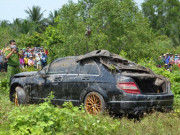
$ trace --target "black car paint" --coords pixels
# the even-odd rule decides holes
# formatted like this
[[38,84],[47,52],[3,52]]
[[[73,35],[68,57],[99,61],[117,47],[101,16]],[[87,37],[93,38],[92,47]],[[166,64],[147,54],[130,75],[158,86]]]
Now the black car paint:
[[[132,81],[133,79],[129,77],[123,76],[119,73],[115,73],[111,72],[101,63],[93,60],[97,64],[99,71],[99,75],[81,74],[53,74],[51,75],[46,73],[46,77],[40,72],[26,72],[15,75],[11,80],[10,94],[10,98],[12,101],[12,94],[15,90],[15,86],[20,86],[24,88],[25,92],[28,96],[27,95],[27,99],[29,103],[38,103],[43,102],[45,98],[47,98],[48,94],[53,90],[55,97],[52,101],[52,103],[58,105],[62,105],[66,101],[71,101],[75,105],[79,105],[84,102],[84,98],[88,93],[93,91],[97,92],[102,95],[110,111],[121,113],[134,113],[138,111],[142,111],[153,108],[159,108],[172,109],[173,99],[173,95],[171,92],[164,94],[130,94],[126,93],[118,88],[117,87],[117,82],[126,79],[126,81]],[[80,61],[78,61],[78,68],[82,66]],[[76,70],[80,71],[80,69]]]

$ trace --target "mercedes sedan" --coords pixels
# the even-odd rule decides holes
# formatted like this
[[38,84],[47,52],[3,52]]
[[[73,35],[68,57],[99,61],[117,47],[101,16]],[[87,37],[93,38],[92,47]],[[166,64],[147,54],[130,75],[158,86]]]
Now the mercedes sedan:
[[145,111],[153,109],[160,110],[164,109],[171,110],[173,102],[173,95],[170,89],[170,83],[168,79],[162,76],[158,75],[154,73],[149,69],[141,66],[133,62],[127,60],[118,55],[113,54],[106,50],[98,50],[79,56],[72,56],[61,58],[56,59],[47,66],[40,71],[36,72],[23,72],[15,75],[11,78],[10,93],[10,100],[17,105],[21,104],[38,103],[44,102],[50,93],[53,92],[54,96],[52,100],[52,104],[61,105],[65,102],[72,102],[76,106],[84,104],[86,112],[90,114],[95,114],[102,113],[107,110],[110,112],[117,113],[136,114],[136,113]]

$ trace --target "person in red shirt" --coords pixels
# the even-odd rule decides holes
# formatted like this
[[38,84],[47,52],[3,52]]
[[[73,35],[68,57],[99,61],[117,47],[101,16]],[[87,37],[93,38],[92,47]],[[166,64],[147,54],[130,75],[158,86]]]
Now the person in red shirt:
[[47,56],[48,54],[48,50],[46,48],[44,51]]
[[178,66],[180,69],[180,56],[178,56],[178,58],[175,62]]

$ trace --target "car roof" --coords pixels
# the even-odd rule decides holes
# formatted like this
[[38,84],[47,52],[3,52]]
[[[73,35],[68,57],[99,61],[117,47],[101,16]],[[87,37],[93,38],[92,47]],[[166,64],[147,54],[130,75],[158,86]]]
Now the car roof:
[[115,54],[111,54],[109,51],[105,50],[97,50],[93,51],[84,55],[78,56],[77,61],[81,61],[89,58],[100,57],[105,57],[110,58],[111,57],[119,59],[125,62],[128,62],[128,60],[120,56]]
[[105,66],[109,68],[113,67],[112,66],[112,65],[116,67],[116,69],[121,70],[130,70],[143,71],[151,73],[151,70],[137,64],[124,58],[119,55],[108,52],[110,51],[104,50],[97,50],[90,52],[84,55],[76,56],[70,56],[66,57],[58,58],[55,60],[53,61],[56,62],[60,60],[72,58],[75,59],[76,62],[87,61],[91,59],[98,58],[99,58],[100,62],[101,63]]
[[75,59],[76,62],[77,60],[77,56],[69,56],[65,57],[61,57],[54,60],[53,62],[55,62],[66,59]]

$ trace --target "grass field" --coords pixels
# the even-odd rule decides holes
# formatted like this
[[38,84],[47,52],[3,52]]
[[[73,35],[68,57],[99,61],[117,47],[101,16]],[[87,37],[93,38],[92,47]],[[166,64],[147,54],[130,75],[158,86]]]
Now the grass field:
[[[106,134],[121,135],[128,134],[137,135],[141,134],[154,135],[158,134],[167,135],[165,134],[174,135],[180,135],[180,114],[178,106],[176,106],[176,112],[172,111],[173,112],[165,113],[155,112],[151,114],[145,115],[139,122],[133,119],[129,119],[125,117],[121,118],[115,118],[108,115],[100,115],[96,116],[88,115],[82,110],[76,107],[72,107],[71,105],[67,105],[63,108],[55,107],[47,103],[42,104],[38,105],[28,105],[16,107],[14,104],[9,101],[9,96],[7,90],[1,86],[0,93],[0,135],[9,134],[69,134],[90,134],[88,135],[95,134],[102,135]],[[4,73],[0,73],[0,80],[4,79],[6,74]]]

